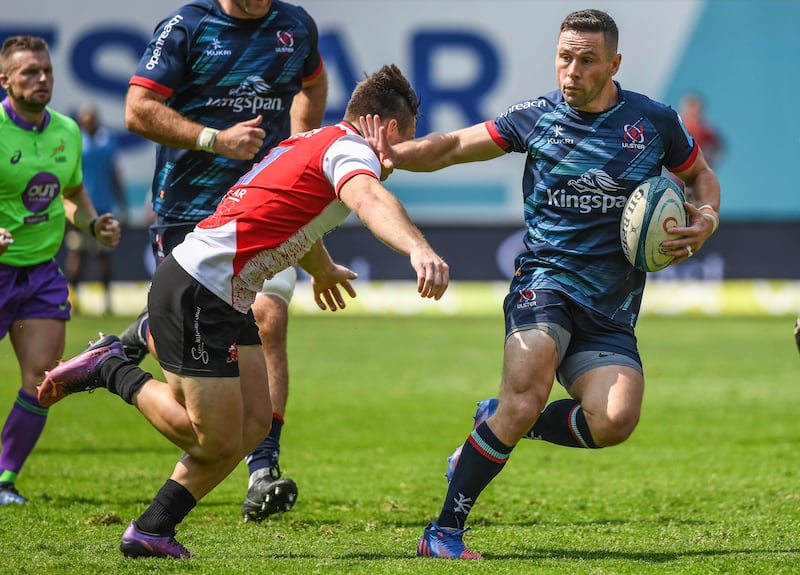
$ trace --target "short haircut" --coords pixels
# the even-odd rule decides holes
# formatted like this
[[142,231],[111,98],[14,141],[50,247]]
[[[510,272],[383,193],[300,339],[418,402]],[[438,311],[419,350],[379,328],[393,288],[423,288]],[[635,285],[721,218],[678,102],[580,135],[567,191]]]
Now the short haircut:
[[47,43],[42,37],[19,35],[9,37],[4,41],[0,53],[0,73],[7,74],[10,72],[8,65],[12,55],[18,52],[28,51],[35,52],[49,52],[49,48]]
[[357,84],[348,103],[344,119],[351,122],[356,122],[360,116],[369,114],[378,115],[382,118],[392,118],[396,120],[401,131],[414,128],[419,109],[419,99],[409,82],[395,64],[385,65],[379,70],[371,75],[367,76]]
[[589,32],[599,32],[604,35],[605,43],[611,55],[616,54],[618,49],[619,32],[616,24],[612,17],[605,12],[594,9],[587,9],[573,12],[567,15],[561,24],[560,31],[562,33],[566,31]]

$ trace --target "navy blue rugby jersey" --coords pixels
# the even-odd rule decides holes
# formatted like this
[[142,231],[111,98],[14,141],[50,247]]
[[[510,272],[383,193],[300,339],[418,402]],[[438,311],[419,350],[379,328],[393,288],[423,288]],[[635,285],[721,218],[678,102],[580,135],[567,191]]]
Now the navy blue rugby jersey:
[[219,129],[262,115],[266,137],[259,153],[254,160],[235,160],[197,150],[189,150],[158,145],[155,172],[152,187],[154,212],[171,221],[197,222],[213,213],[219,200],[238,179],[271,148],[290,135],[290,109],[294,95],[302,89],[302,82],[321,74],[323,64],[318,48],[318,30],[311,16],[302,8],[277,0],[273,1],[270,13],[262,19],[237,19],[226,15],[215,0],[196,0],[179,8],[158,24],[130,82],[153,90],[167,97],[167,104],[184,116],[201,124]]
[[567,104],[558,89],[537,99],[520,102],[486,125],[496,142],[505,150],[525,153],[527,157],[522,186],[527,232],[524,239],[525,250],[517,259],[516,266],[522,277],[530,280],[529,289],[558,289],[566,292],[572,299],[620,323],[636,325],[646,274],[632,267],[623,255],[619,232],[621,216],[626,199],[643,179],[662,174],[662,166],[673,172],[687,170],[697,158],[697,147],[675,111],[641,94],[624,90],[617,84],[619,103],[603,113],[579,112]]

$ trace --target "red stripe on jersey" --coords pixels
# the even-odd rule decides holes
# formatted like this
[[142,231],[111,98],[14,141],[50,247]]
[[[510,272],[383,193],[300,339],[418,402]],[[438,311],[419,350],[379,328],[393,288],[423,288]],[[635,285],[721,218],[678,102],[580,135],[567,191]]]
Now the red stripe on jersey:
[[676,174],[685,171],[691,167],[694,163],[698,156],[699,148],[697,141],[695,139],[693,149],[688,159],[684,162],[678,166],[674,167],[667,167],[669,171]]
[[131,85],[137,85],[149,89],[158,93],[163,96],[168,97],[174,93],[174,90],[168,87],[141,76],[133,75],[128,83]]
[[511,144],[504,139],[500,134],[495,125],[494,120],[487,120],[484,124],[492,139],[500,148],[507,152],[511,149]]
[[320,56],[320,61],[318,67],[309,75],[303,78],[301,82],[306,83],[315,79],[321,74],[324,68],[324,64],[322,59]]

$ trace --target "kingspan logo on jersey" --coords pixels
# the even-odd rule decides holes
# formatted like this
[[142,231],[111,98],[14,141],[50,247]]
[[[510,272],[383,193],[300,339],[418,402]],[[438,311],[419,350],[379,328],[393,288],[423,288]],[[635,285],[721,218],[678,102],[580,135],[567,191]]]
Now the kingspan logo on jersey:
[[613,195],[613,193],[623,191],[624,187],[617,184],[615,180],[603,170],[594,168],[583,173],[579,178],[569,180],[568,185],[572,187],[576,193],[566,190],[547,190],[548,204],[557,208],[576,208],[582,213],[589,213],[596,209],[604,213],[614,209],[623,209],[626,199],[625,195]]
[[237,113],[247,110],[255,114],[261,111],[279,111],[283,109],[283,100],[279,97],[268,97],[273,87],[258,75],[252,75],[243,80],[240,85],[228,91],[228,97],[218,98],[209,98],[206,106],[228,107]]

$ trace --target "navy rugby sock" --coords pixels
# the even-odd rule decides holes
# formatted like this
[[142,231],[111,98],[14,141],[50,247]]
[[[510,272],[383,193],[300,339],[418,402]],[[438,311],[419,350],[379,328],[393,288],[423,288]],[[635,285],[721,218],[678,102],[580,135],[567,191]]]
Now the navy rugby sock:
[[507,461],[513,448],[502,443],[484,422],[473,431],[463,446],[461,453],[448,489],[444,504],[437,522],[440,527],[463,528],[472,506],[482,491],[502,469]]
[[564,399],[554,401],[547,405],[526,437],[532,439],[541,439],[558,445],[581,448],[598,448],[592,437],[590,430],[580,403],[572,399]]
[[251,475],[260,469],[269,468],[273,469],[277,465],[280,448],[280,438],[284,420],[282,416],[276,412],[273,415],[270,431],[267,437],[251,452],[245,457],[245,461],[248,466],[249,474]]

